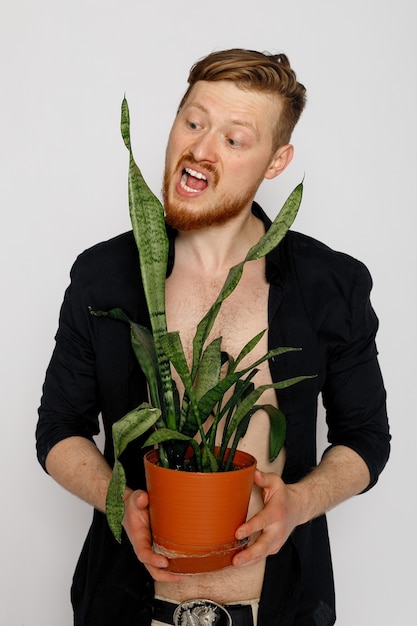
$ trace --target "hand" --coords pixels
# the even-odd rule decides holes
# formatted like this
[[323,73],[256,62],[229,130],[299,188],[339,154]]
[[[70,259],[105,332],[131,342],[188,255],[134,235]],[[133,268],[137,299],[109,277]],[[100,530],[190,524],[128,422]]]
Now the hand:
[[247,548],[234,557],[233,564],[238,567],[258,562],[270,555],[277,553],[284,544],[293,530],[301,521],[301,511],[294,491],[290,485],[286,485],[276,473],[266,473],[256,470],[254,482],[261,490],[265,507],[237,529],[236,538],[240,540],[246,537],[259,534],[258,538]]
[[124,498],[125,502],[125,512],[123,520],[123,526],[138,558],[145,566],[155,581],[175,582],[180,581],[182,576],[165,571],[169,563],[168,559],[162,555],[156,554],[152,549],[152,538],[150,526],[149,511],[148,503],[149,505],[148,495],[144,490],[128,491]]

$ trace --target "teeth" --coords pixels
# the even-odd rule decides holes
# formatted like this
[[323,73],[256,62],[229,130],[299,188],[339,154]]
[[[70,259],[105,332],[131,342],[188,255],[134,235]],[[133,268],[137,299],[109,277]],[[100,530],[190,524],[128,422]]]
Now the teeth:
[[194,170],[190,168],[185,168],[185,172],[190,175],[196,178],[203,180],[207,180],[205,176],[201,173]]
[[188,192],[197,193],[198,193],[198,190],[192,188],[186,185],[186,182],[188,178],[187,174],[189,174],[189,171],[182,176],[180,183],[182,188],[183,189]]

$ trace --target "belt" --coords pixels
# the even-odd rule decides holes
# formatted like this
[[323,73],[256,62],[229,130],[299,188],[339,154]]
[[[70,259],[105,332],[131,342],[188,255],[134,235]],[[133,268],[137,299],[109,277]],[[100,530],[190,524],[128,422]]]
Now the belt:
[[213,626],[254,626],[252,607],[250,604],[244,604],[220,605],[210,600],[200,599],[195,599],[186,601],[180,604],[173,603],[159,598],[155,598],[153,603],[154,607],[153,619],[172,626],[196,626],[209,624]]

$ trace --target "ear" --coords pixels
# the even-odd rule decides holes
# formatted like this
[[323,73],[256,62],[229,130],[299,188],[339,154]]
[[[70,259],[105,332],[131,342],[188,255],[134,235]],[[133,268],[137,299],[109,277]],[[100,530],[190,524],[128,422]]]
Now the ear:
[[270,164],[267,169],[264,178],[267,179],[272,179],[279,175],[288,166],[292,159],[294,154],[294,147],[290,143],[279,148],[274,155],[272,159]]

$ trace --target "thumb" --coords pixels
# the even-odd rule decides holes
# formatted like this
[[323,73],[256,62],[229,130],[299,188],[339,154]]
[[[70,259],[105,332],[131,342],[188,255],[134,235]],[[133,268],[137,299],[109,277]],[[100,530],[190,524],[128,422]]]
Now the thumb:
[[130,492],[125,499],[125,505],[129,501],[131,505],[135,508],[139,510],[143,509],[147,507],[149,502],[147,492],[143,490],[138,489],[138,490]]
[[271,475],[258,469],[256,469],[254,477],[254,482],[258,487],[263,488],[267,487],[270,483],[269,477]]

